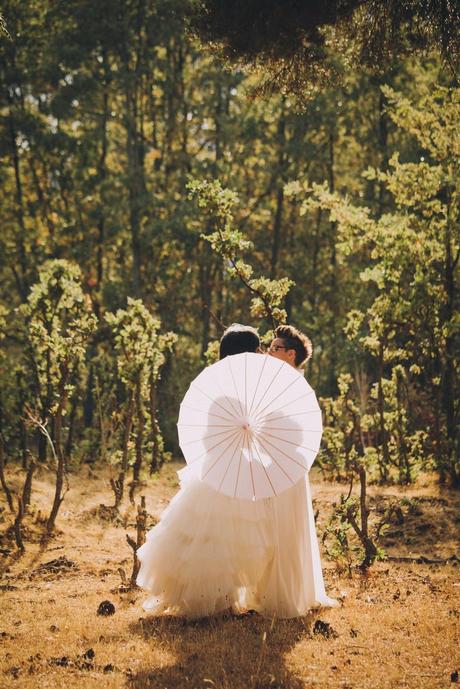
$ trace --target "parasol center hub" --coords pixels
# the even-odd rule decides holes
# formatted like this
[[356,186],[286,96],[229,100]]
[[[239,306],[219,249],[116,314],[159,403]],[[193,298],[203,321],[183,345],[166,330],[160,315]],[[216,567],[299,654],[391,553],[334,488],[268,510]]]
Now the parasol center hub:
[[244,431],[249,432],[253,431],[252,419],[243,417],[241,420],[241,426]]

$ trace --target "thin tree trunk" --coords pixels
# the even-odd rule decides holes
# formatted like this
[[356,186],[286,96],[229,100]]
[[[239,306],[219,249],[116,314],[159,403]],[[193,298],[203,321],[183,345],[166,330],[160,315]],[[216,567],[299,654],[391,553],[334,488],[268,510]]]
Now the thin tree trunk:
[[48,519],[46,528],[47,534],[50,534],[54,528],[56,519],[59,509],[64,497],[62,491],[64,484],[65,469],[66,465],[65,457],[62,445],[62,422],[63,412],[67,397],[66,389],[65,389],[68,378],[67,371],[63,373],[59,390],[59,402],[55,418],[54,431],[54,438],[56,459],[57,463],[56,474],[55,494],[52,509]]
[[126,538],[128,543],[133,551],[133,567],[130,579],[130,584],[133,589],[136,585],[137,574],[140,568],[140,563],[137,557],[137,551],[145,541],[147,521],[147,514],[145,500],[145,496],[141,496],[141,501],[139,506],[138,504],[136,519],[136,542],[127,533]]
[[408,449],[405,437],[406,430],[403,418],[403,408],[404,408],[401,389],[402,383],[399,375],[397,375],[396,390],[397,412],[398,449],[399,451],[399,481],[402,483],[411,484],[411,468]]
[[139,129],[139,120],[142,128],[143,115],[142,111],[141,74],[143,54],[143,19],[145,12],[145,3],[141,0],[138,4],[138,12],[136,18],[136,34],[137,42],[134,69],[130,64],[130,46],[124,44],[122,52],[125,74],[125,109],[127,169],[127,179],[129,206],[129,222],[131,234],[132,266],[132,275],[133,291],[135,295],[140,295],[141,289],[142,259],[141,226],[144,213],[146,190],[144,164],[145,151],[142,133]]
[[25,223],[25,219],[21,173],[20,164],[20,158],[17,145],[17,137],[13,112],[13,105],[12,98],[9,94],[9,110],[8,121],[10,137],[10,144],[14,170],[16,201],[16,215],[20,231],[16,233],[16,244],[18,255],[18,263],[20,270],[20,275],[15,271],[18,290],[22,301],[26,300],[28,290],[27,277],[27,264],[25,242],[25,238],[27,234]]
[[204,356],[208,346],[210,338],[210,314],[212,307],[212,299],[213,287],[211,278],[212,272],[212,264],[214,259],[212,250],[208,242],[203,239],[203,250],[201,256],[199,267],[199,282],[201,302],[201,312],[200,316],[201,324],[201,357],[204,361]]
[[[108,85],[110,78],[110,68],[108,63],[107,54],[104,49],[102,54],[103,62],[104,77],[103,94],[103,108],[101,128],[101,152],[98,163],[98,179],[101,187],[99,195],[99,203],[97,228],[96,263],[96,277],[98,289],[100,292],[104,276],[104,255],[105,233],[106,212],[103,186],[107,175],[106,161],[108,149],[108,144],[107,125],[109,117],[109,108]],[[99,304],[97,299],[95,302],[95,312],[99,318]]]
[[[330,364],[328,386],[329,394],[334,395],[337,389],[337,350],[339,310],[339,288],[337,272],[336,244],[337,238],[337,222],[330,222],[331,231],[330,248],[330,269],[331,273],[330,282],[330,306],[331,310],[330,331],[330,341],[332,344],[330,358]],[[332,194],[335,190],[335,149],[334,132],[331,130],[329,134],[329,186]]]
[[282,225],[284,194],[284,188],[282,183],[278,189],[277,194],[276,208],[273,229],[272,253],[271,260],[271,270],[270,274],[272,279],[276,279],[277,269],[281,245]]
[[366,473],[365,467],[362,464],[359,468],[360,490],[360,504],[361,526],[362,541],[365,549],[365,557],[361,567],[365,568],[368,567],[374,560],[377,554],[377,550],[375,545],[369,536],[368,523],[369,510],[367,506]]
[[21,552],[24,552],[25,548],[22,537],[21,526],[24,514],[24,507],[23,502],[21,496],[17,496],[18,509],[16,517],[14,523],[14,529],[16,545]]
[[0,482],[5,494],[8,504],[10,511],[14,513],[14,509],[12,493],[7,484],[6,479],[4,473],[4,444],[3,439],[0,434]]
[[26,477],[23,489],[22,498],[22,502],[24,509],[30,505],[32,488],[33,478],[34,473],[37,465],[35,459],[32,457],[30,457],[28,463]]
[[[379,81],[378,85],[379,91],[379,143],[381,154],[380,168],[384,173],[388,168],[388,135],[387,116],[385,110],[386,105],[385,101],[385,97],[380,87],[382,82]],[[379,183],[378,202],[378,215],[380,216],[384,211],[386,188],[385,183],[382,179]]]
[[74,393],[71,403],[70,412],[68,416],[68,432],[66,442],[65,450],[66,470],[68,469],[68,463],[71,458],[73,445],[73,441],[75,429],[76,415],[77,410],[79,401]]
[[150,400],[150,415],[152,439],[152,452],[150,468],[150,475],[157,471],[160,465],[158,438],[158,427],[156,418],[157,404],[157,392],[155,382],[152,374],[149,382]]
[[384,345],[382,341],[380,344],[378,362],[378,413],[380,433],[380,438],[382,446],[383,457],[379,467],[382,482],[385,482],[388,478],[388,471],[390,462],[390,458],[388,445],[388,441],[385,423],[385,415],[384,413],[385,401],[383,389],[383,378],[384,372],[383,368],[384,356]]
[[85,429],[91,427],[93,423],[95,402],[94,401],[94,367],[92,363],[93,354],[92,350],[88,350],[89,358],[88,376],[86,382],[86,391],[83,404],[83,424]]
[[279,177],[276,198],[276,208],[273,227],[271,266],[270,275],[271,279],[275,279],[276,277],[280,251],[282,242],[282,224],[284,196],[284,176],[286,136],[285,132],[286,126],[284,104],[284,98],[278,124],[277,138],[278,154],[277,168]]
[[446,459],[447,471],[454,487],[460,487],[460,469],[458,429],[455,410],[455,390],[456,374],[455,363],[456,353],[455,349],[456,339],[456,332],[452,325],[456,290],[454,270],[455,266],[452,254],[452,243],[450,222],[448,221],[445,234],[444,287],[446,295],[446,301],[441,320],[446,324],[445,353],[444,371],[442,377],[442,405],[445,418],[446,436]]
[[130,486],[130,490],[129,494],[131,502],[134,503],[134,493],[139,483],[140,473],[142,465],[145,421],[141,393],[141,383],[138,379],[136,386],[135,397],[135,401],[137,424],[135,450],[135,461],[133,467],[133,478]]
[[124,484],[129,464],[129,442],[133,421],[135,400],[134,399],[134,393],[131,389],[127,408],[123,435],[122,448],[122,460],[121,469],[117,480],[111,479],[110,483],[115,495],[115,501],[114,508],[118,509],[119,506],[123,498],[124,490]]

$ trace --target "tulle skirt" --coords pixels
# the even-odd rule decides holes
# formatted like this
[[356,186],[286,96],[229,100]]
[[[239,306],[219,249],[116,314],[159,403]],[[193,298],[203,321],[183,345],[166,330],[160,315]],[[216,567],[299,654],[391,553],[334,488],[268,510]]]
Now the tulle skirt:
[[223,495],[189,473],[186,469],[180,472],[181,487],[162,514],[160,522],[148,532],[146,540],[136,553],[141,564],[136,583],[151,594],[142,604],[146,611],[191,617],[207,616],[231,608],[236,612],[252,609],[266,615],[288,618],[302,615],[314,607],[338,605],[336,601],[326,596],[314,519],[308,475],[298,483],[278,496],[256,501],[239,500]]

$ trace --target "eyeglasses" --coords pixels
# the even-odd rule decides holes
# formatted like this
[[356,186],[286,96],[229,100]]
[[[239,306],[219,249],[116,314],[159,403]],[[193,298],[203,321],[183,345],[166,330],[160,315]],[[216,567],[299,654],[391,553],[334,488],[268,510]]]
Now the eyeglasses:
[[273,345],[269,347],[268,351],[271,352],[277,352],[280,350],[284,349],[286,350],[291,349],[290,347],[279,345]]

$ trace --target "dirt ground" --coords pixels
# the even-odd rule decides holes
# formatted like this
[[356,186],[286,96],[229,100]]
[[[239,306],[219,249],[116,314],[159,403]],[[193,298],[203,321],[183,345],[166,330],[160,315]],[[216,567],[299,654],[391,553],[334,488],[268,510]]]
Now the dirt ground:
[[[322,553],[327,594],[342,601],[339,608],[323,610],[295,620],[273,620],[254,615],[231,618],[218,617],[195,621],[150,616],[140,607],[146,593],[121,587],[120,567],[130,576],[133,556],[125,535],[134,535],[135,510],[126,504],[118,525],[107,519],[107,511],[98,506],[113,503],[106,470],[91,471],[86,465],[77,475],[70,475],[70,489],[59,512],[56,535],[45,545],[40,545],[38,515],[48,512],[54,487],[48,474],[40,474],[34,484],[32,514],[25,520],[26,552],[19,558],[7,530],[12,522],[3,493],[0,497],[0,689],[15,687],[23,689],[112,689],[124,687],[131,689],[297,689],[313,687],[320,689],[445,689],[456,686],[460,669],[460,566],[454,559],[445,564],[385,561],[376,563],[367,575],[341,571]],[[431,478],[422,478],[411,488],[370,486],[369,502],[377,518],[391,501],[407,498],[404,508],[381,543],[390,556],[446,558],[459,553],[460,506],[458,493],[440,488]],[[156,482],[149,480],[144,490],[151,526],[177,489],[176,464],[170,464]],[[326,483],[313,472],[312,487],[318,534],[322,533],[333,506],[347,487]],[[105,616],[96,614],[103,601],[113,603],[114,614]],[[6,477],[13,487],[20,482],[19,472],[10,467]]]

